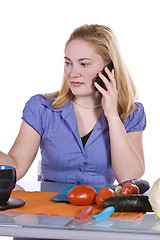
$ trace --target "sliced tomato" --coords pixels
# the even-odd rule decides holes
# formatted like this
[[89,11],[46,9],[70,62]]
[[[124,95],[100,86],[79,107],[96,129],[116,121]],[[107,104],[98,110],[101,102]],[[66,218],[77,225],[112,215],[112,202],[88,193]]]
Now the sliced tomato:
[[98,206],[98,207],[102,208],[103,206],[103,204],[102,206],[103,202],[106,198],[115,196],[115,193],[111,188],[105,187],[103,188],[102,188],[97,192],[96,199],[96,203]]
[[75,205],[84,206],[90,205],[95,203],[96,191],[95,189],[88,185],[79,185],[74,187],[69,191],[68,195],[68,199],[70,203]]
[[138,186],[137,186],[133,184],[129,183],[127,184],[126,184],[122,187],[120,191],[120,195],[128,195],[139,194],[139,190]]

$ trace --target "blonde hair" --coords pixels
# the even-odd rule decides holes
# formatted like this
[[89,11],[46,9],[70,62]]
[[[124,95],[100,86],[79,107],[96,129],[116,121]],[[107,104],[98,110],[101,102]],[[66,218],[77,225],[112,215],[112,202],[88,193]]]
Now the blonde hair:
[[[117,108],[120,117],[123,123],[125,119],[135,108],[135,100],[137,95],[136,90],[129,72],[125,64],[121,55],[119,45],[117,39],[115,35],[111,29],[105,26],[101,25],[97,25],[84,25],[79,27],[75,29],[66,43],[66,47],[73,40],[77,39],[81,39],[88,42],[92,44],[95,48],[97,52],[103,59],[106,64],[112,61],[114,65],[114,71],[118,95]],[[66,79],[64,75],[63,79],[63,83],[60,91],[47,95],[50,99],[56,97],[51,105],[55,108],[59,108],[65,105],[69,101],[73,98],[73,96]]]

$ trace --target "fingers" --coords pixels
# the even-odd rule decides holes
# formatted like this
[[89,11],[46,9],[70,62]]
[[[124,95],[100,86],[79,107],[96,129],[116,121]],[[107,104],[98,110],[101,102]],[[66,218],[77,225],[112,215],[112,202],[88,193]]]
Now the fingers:
[[[105,71],[108,76],[108,77],[110,81],[110,82],[115,89],[116,87],[116,82],[114,76],[114,68],[111,73],[107,67],[105,67]],[[105,80],[109,80],[106,78],[104,80],[107,85],[109,85],[107,81]]]
[[106,93],[106,90],[102,87],[96,82],[94,82],[94,84],[98,91],[103,95]]
[[114,89],[116,89],[116,82],[114,76],[114,68],[111,73],[107,67],[105,67],[105,71],[108,76],[109,80],[100,72],[99,75],[100,79],[101,78],[105,85],[105,88],[103,88],[98,84],[96,82],[94,83],[96,88],[97,88],[100,93],[102,94],[106,93],[106,89],[107,90],[110,92]]

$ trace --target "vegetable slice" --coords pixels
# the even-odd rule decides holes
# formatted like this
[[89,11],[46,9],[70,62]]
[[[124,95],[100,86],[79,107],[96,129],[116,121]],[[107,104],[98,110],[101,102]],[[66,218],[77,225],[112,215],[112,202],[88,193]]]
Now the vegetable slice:
[[116,196],[119,196],[120,194],[120,190],[121,192],[122,187],[123,186],[119,185],[115,187],[114,190]]
[[138,186],[135,185],[130,183],[128,183],[124,185],[120,191],[119,195],[128,195],[139,194],[139,190]]
[[123,187],[125,184],[130,183],[134,184],[134,185],[138,186],[138,187],[140,191],[139,193],[142,194],[146,192],[148,189],[149,191],[150,185],[146,180],[138,179],[130,179],[132,180],[128,180],[121,183],[119,185]]

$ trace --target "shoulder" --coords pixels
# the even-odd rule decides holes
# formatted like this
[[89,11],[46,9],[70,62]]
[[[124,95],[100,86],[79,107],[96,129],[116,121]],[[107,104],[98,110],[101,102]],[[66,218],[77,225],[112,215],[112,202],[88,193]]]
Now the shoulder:
[[32,104],[38,103],[39,104],[44,105],[45,103],[48,104],[46,103],[51,102],[54,100],[48,99],[42,94],[37,94],[33,96],[27,101],[27,103]]
[[53,100],[49,99],[47,99],[44,95],[40,94],[38,94],[33,96],[26,102],[23,112],[22,119],[33,128],[34,128],[41,136],[44,131],[47,120],[52,114],[53,112],[51,111],[52,107],[50,105]]
[[26,102],[25,108],[26,107],[34,109],[36,108],[37,110],[40,109],[38,110],[42,109],[41,110],[45,108],[50,108],[48,109],[55,110],[53,109],[55,108],[51,107],[51,103],[52,103],[54,99],[50,99],[46,97],[42,94],[37,94],[33,96]]
[[136,105],[134,112],[135,110],[142,111],[144,112],[144,108],[143,104],[139,102],[135,102],[135,107]]
[[129,115],[128,115],[126,119],[129,118],[129,119],[141,116],[145,115],[145,112],[143,104],[139,102],[135,102],[135,108],[133,112]]
[[135,108],[134,110],[130,115],[126,117],[124,124],[125,127],[127,132],[136,131],[141,131],[145,129],[146,125],[146,116],[143,104],[139,102],[135,102]]
[[55,112],[59,112],[63,111],[65,112],[69,111],[69,110],[72,106],[72,102],[71,100],[65,105],[60,108],[57,108],[59,109],[53,107],[52,104],[55,98],[48,98],[44,95],[42,94],[38,94],[33,96],[26,102],[25,108],[29,108],[33,110],[42,112],[44,111],[48,111],[48,110],[57,113]]
[[141,118],[146,117],[146,116],[143,104],[139,102],[135,102],[135,108],[133,112],[128,116],[131,118]]

